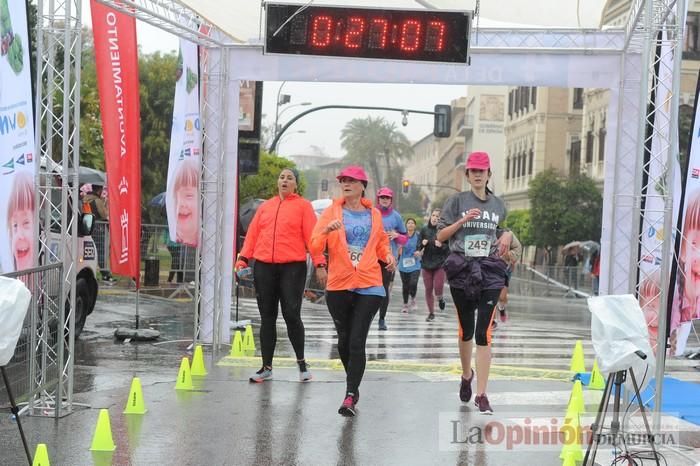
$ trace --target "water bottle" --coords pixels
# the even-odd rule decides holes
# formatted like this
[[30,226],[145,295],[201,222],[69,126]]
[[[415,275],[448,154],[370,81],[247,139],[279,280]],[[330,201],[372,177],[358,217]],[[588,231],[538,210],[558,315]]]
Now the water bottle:
[[252,273],[252,269],[251,267],[248,267],[241,269],[238,271],[236,273],[239,279],[242,279],[251,275]]

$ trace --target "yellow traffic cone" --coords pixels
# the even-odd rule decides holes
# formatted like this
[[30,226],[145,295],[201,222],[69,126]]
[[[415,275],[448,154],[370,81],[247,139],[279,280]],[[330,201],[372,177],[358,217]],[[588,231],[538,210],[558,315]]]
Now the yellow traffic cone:
[[564,455],[562,466],[577,466],[576,456],[575,452],[571,451],[567,451]]
[[175,389],[178,390],[192,390],[193,386],[190,368],[189,361],[187,357],[183,357],[179,371]]
[[50,464],[46,444],[38,444],[35,452],[33,461],[32,466],[50,466]]
[[583,395],[583,389],[580,380],[576,380],[573,385],[568,406],[567,407],[567,413],[572,410],[578,414],[585,413],[585,405]]
[[576,374],[586,372],[585,367],[585,361],[583,348],[581,340],[578,340],[576,343],[571,360],[570,367],[570,371]]
[[564,462],[573,460],[575,465],[575,461],[582,461],[584,458],[583,451],[581,447],[581,431],[580,424],[577,416],[565,419],[565,423],[561,430],[563,446],[560,455],[560,459],[564,460]]
[[93,438],[90,450],[95,451],[113,451],[117,448],[113,441],[110,423],[109,413],[107,409],[102,409],[100,410],[96,429]]
[[255,343],[253,332],[252,325],[247,325],[246,328],[244,338],[244,342],[243,346],[245,351],[250,352],[255,352],[256,348]]
[[597,359],[595,359],[592,371],[588,388],[595,390],[604,390],[606,383],[604,377],[600,371],[597,363]]
[[123,414],[145,414],[147,410],[146,411],[140,380],[138,377],[134,377],[132,381],[128,399]]
[[196,345],[193,357],[191,369],[191,376],[198,376],[202,377],[207,375],[207,371],[204,364],[203,353],[201,345]]
[[237,358],[243,357],[244,355],[243,339],[240,331],[236,330],[233,340],[230,355],[230,357]]

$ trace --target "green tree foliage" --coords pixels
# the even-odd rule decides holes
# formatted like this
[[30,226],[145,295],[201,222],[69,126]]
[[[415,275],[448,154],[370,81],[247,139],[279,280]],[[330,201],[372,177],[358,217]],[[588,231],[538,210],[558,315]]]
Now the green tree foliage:
[[349,163],[356,163],[366,168],[375,186],[389,185],[395,191],[399,191],[403,170],[399,162],[412,154],[412,148],[408,139],[402,132],[398,131],[394,123],[390,123],[381,117],[374,118],[370,116],[364,118],[356,118],[350,121],[343,129],[341,133],[341,146],[346,152],[345,160]]
[[[285,168],[291,168],[295,167],[295,163],[291,160],[268,153],[265,151],[261,151],[260,156],[259,170],[257,174],[244,176],[241,180],[239,188],[239,194],[240,202],[242,203],[249,199],[257,198],[262,199],[267,199],[272,197],[278,193],[277,180],[281,171]],[[298,192],[303,195],[306,184],[303,174],[299,174],[301,179],[298,185]]]
[[[602,208],[602,197],[591,178],[584,175],[576,176],[569,179],[561,178],[552,168],[540,173],[531,181],[529,190],[532,244],[546,249],[551,253],[554,248],[575,240],[599,240],[600,236]],[[550,261],[554,258],[550,255]]]
[[147,203],[155,196],[166,189],[169,158],[175,88],[177,57],[175,53],[162,54],[158,52],[140,57],[139,62],[141,132],[142,208],[144,223],[160,220],[162,213],[151,207],[147,207]]
[[504,227],[511,229],[520,241],[523,246],[533,245],[532,225],[531,222],[530,211],[526,209],[521,210],[514,210],[509,212],[504,223]]
[[409,190],[409,194],[403,194],[400,189],[394,192],[398,199],[398,208],[405,218],[407,212],[411,212],[415,214],[411,215],[418,221],[422,222],[424,215],[425,217],[424,201],[424,197],[419,187],[412,186]]

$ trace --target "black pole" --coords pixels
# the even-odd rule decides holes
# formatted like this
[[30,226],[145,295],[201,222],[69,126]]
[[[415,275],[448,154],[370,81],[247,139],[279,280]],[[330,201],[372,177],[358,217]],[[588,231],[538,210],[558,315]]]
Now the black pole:
[[269,148],[268,152],[273,153],[275,152],[278,143],[281,137],[288,128],[295,122],[306,115],[318,111],[328,109],[349,109],[372,110],[394,111],[420,114],[435,115],[434,111],[413,110],[402,108],[388,107],[366,106],[340,105],[327,105],[323,106],[315,107],[300,113],[294,117],[281,128],[280,131],[275,133],[275,136]]
[[21,438],[25,451],[28,460],[28,464],[31,466],[33,462],[32,458],[20,420],[19,411],[14,398],[12,394],[10,386],[5,370],[5,366],[0,366],[0,371],[2,375],[3,380],[6,387],[11,407],[11,411],[14,416],[17,423]]

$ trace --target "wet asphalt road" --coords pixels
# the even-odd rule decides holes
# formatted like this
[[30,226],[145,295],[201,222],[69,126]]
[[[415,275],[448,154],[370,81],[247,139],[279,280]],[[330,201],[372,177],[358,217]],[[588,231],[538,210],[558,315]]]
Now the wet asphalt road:
[[[101,295],[95,313],[88,318],[85,331],[76,345],[75,384],[75,413],[58,420],[22,417],[31,445],[47,442],[52,464],[67,465],[98,464],[134,465],[303,464],[459,464],[489,465],[518,464],[559,465],[558,451],[537,447],[515,453],[494,447],[463,444],[454,431],[455,422],[465,426],[484,426],[487,419],[506,425],[518,416],[563,417],[571,384],[552,380],[523,380],[501,375],[490,382],[489,394],[496,413],[491,419],[477,414],[472,404],[463,404],[457,399],[458,375],[441,373],[415,373],[405,368],[396,372],[368,371],[361,387],[362,396],[356,419],[344,419],[336,413],[344,392],[344,373],[314,368],[314,382],[300,385],[295,370],[276,368],[274,381],[260,385],[248,384],[247,377],[256,368],[216,366],[210,353],[204,353],[210,373],[193,393],[177,393],[173,387],[181,357],[187,355],[193,328],[193,303],[169,301],[142,296],[140,308],[142,326],[158,329],[163,334],[157,343],[121,343],[112,338],[115,327],[134,325],[134,295],[110,290]],[[573,340],[589,337],[589,318],[583,302],[512,298],[509,324],[496,331],[494,364],[518,364],[524,367],[556,368],[567,367]],[[421,309],[402,316],[395,301],[389,313],[389,332],[381,334],[373,327],[368,340],[368,359],[410,363],[447,364],[455,362],[455,317],[446,311],[432,324],[424,323]],[[308,304],[305,311],[308,360],[338,358],[333,342],[334,333],[324,306]],[[117,451],[113,454],[93,456],[89,449],[99,408],[109,408]],[[0,464],[22,464],[23,453],[14,422],[4,415],[0,417]],[[148,414],[131,418],[121,414],[133,375],[141,377]],[[280,319],[277,353],[280,358],[293,356]],[[239,305],[240,318],[256,318],[254,302],[242,299]],[[595,393],[586,394],[590,412],[595,412]]]

